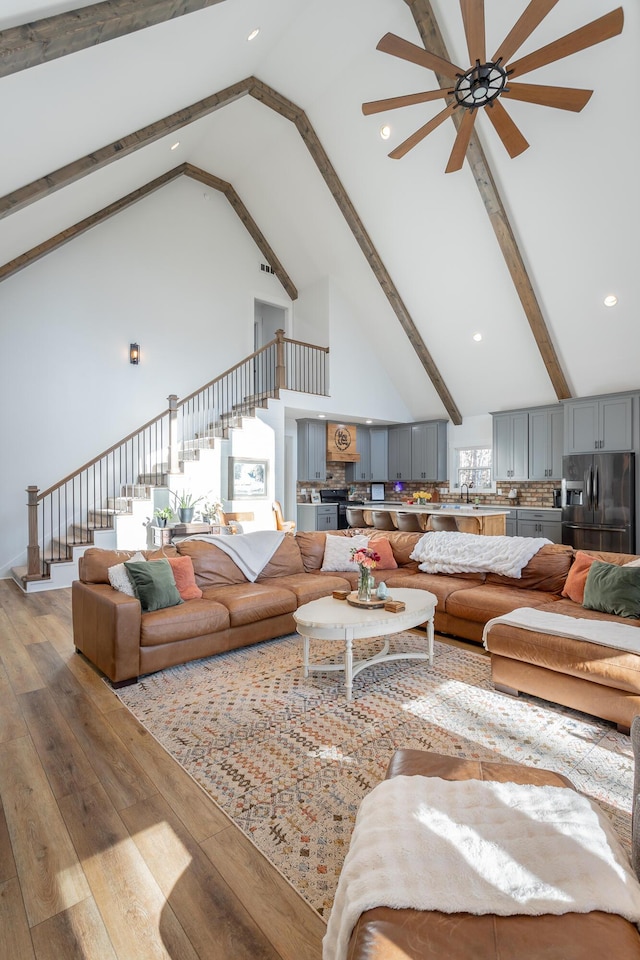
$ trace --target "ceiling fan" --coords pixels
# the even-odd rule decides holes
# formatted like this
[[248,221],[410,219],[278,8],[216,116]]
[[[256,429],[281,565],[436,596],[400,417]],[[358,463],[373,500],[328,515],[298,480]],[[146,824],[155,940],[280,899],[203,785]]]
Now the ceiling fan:
[[620,7],[518,60],[511,59],[559,0],[532,0],[489,61],[486,55],[484,0],[459,0],[471,66],[465,69],[389,32],[380,40],[376,49],[432,70],[453,82],[453,87],[364,103],[361,110],[367,115],[443,98],[448,100],[446,107],[391,152],[388,157],[399,160],[457,110],[463,110],[463,115],[445,172],[454,172],[462,167],[478,111],[483,107],[511,158],[515,157],[528,148],[529,144],[502,104],[503,97],[576,112],[581,111],[592,95],[593,90],[512,82],[513,77],[522,75],[622,33],[624,16]]

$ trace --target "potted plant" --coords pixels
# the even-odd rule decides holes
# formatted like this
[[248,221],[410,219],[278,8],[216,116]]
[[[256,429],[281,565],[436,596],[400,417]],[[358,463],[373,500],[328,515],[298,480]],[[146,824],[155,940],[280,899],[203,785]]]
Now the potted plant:
[[155,510],[154,515],[157,527],[165,527],[168,521],[173,518],[173,511],[168,505]]
[[169,491],[174,500],[178,514],[179,519],[181,523],[188,523],[192,521],[195,507],[203,498],[202,496],[196,498],[189,492],[184,490],[180,492]]
[[219,500],[208,501],[210,500],[205,500],[201,508],[202,517],[204,522],[215,523],[218,519],[218,510],[222,508],[222,504]]

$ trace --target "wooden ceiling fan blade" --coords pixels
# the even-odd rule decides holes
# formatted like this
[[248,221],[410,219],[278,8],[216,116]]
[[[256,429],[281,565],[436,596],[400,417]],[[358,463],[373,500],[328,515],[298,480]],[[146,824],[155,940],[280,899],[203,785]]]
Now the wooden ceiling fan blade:
[[443,89],[419,93],[363,103],[362,106],[362,111],[364,115],[369,115],[399,108],[443,98],[451,92]]
[[552,86],[517,83],[509,83],[508,87],[504,90],[501,96],[516,100],[542,105],[575,112],[580,112],[593,94],[592,90]]
[[460,4],[468,50],[471,64],[475,64],[477,59],[482,65],[486,62],[485,17],[484,0],[460,0]]
[[507,63],[510,59],[558,2],[558,0],[532,0],[527,7],[492,58],[494,63],[498,58],[502,58],[503,63]]
[[455,172],[462,167],[471,136],[477,112],[476,110],[466,110],[459,127],[451,154],[446,168],[445,173]]
[[620,7],[547,45],[517,61],[508,65],[509,75],[521,75],[590,47],[621,33],[624,21],[623,9]]
[[455,79],[457,74],[463,74],[465,70],[446,60],[392,33],[386,33],[375,48],[381,51],[435,71],[448,78]]
[[491,121],[511,158],[514,158],[523,152],[530,146],[510,116],[502,106],[499,100],[495,99],[491,107],[486,107],[485,112]]
[[390,153],[389,157],[393,159],[401,159],[415,146],[419,143],[430,133],[434,130],[452,114],[454,110],[454,104],[449,104],[448,106],[403,142]]

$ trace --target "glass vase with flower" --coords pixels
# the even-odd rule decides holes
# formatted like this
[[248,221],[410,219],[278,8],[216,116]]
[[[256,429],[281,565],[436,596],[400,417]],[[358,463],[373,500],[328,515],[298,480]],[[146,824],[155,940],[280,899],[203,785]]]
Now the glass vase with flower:
[[357,548],[355,547],[351,549],[351,554],[352,560],[359,566],[359,575],[357,591],[359,601],[368,602],[371,600],[371,595],[374,582],[372,571],[380,560],[380,556],[374,550],[367,548]]

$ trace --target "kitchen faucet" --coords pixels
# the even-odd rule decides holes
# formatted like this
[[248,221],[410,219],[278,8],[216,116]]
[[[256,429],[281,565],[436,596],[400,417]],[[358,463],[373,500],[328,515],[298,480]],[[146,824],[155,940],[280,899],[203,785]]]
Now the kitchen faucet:
[[463,498],[463,488],[466,488],[466,502],[468,505],[470,501],[469,498],[469,489],[473,484],[464,483],[460,485],[460,500],[464,499]]

